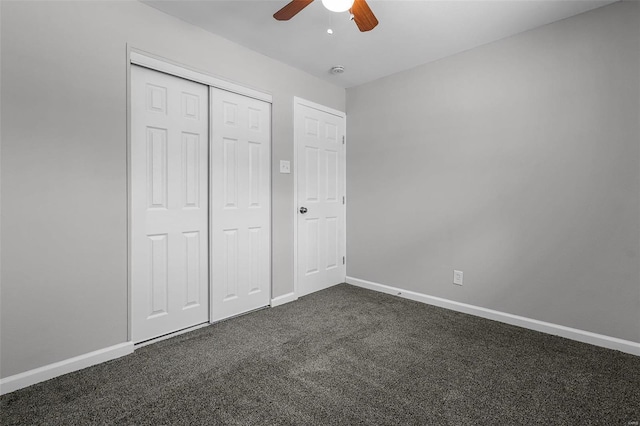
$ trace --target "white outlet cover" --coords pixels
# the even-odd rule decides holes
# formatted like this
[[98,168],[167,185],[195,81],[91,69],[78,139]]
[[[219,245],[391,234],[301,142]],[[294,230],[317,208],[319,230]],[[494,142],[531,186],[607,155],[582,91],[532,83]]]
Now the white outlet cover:
[[280,173],[285,174],[287,174],[291,173],[290,168],[290,161],[284,160],[280,160]]
[[459,285],[463,285],[463,272],[458,270],[454,270],[453,273],[453,284]]

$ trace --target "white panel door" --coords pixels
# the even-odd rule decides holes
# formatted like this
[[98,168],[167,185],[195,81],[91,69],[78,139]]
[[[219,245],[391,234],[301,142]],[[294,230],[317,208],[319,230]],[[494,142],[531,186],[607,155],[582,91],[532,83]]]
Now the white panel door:
[[209,321],[208,266],[208,90],[206,86],[138,66],[131,66],[131,229],[132,341],[136,343]]
[[211,105],[212,169],[212,199],[211,203],[212,219],[211,239],[212,243],[211,263],[212,267],[212,321],[220,320],[266,306],[270,303],[271,280],[270,263],[270,220],[271,104],[215,88],[210,88]]
[[296,105],[295,124],[297,157],[296,161],[297,191],[297,279],[299,296],[320,290],[345,281],[346,269],[344,260],[345,248],[344,161],[345,163],[344,143],[345,121],[343,117],[298,103]]

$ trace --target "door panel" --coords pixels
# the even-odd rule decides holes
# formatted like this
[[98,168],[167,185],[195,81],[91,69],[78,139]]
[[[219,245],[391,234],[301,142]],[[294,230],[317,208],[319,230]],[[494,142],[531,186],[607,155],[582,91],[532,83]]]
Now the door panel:
[[[298,248],[297,252],[298,290],[300,296],[343,282],[347,273],[343,258],[345,254],[344,205],[344,118],[306,105],[296,104],[296,121],[295,126],[297,149],[297,177],[298,203],[297,210]],[[307,210],[304,214],[299,209],[303,207]]]
[[210,88],[212,119],[212,228],[211,232],[212,250],[211,256],[212,274],[212,320],[216,321],[266,306],[270,303],[271,276],[270,265],[270,190],[271,108],[270,104],[222,90]]
[[208,91],[206,86],[137,66],[131,66],[131,235],[132,341],[137,343],[205,322],[209,318],[208,290]]

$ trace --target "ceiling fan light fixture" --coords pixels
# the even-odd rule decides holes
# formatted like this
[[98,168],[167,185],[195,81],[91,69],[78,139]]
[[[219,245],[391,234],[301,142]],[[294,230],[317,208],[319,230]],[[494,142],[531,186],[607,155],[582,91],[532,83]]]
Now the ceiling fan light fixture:
[[[377,26],[379,22],[365,0],[322,0],[323,5],[330,11],[339,12],[350,11],[350,17],[355,23],[361,32],[366,32],[371,30]],[[281,21],[287,21],[292,18],[315,0],[292,0],[279,10],[273,15],[276,20]]]
[[321,0],[324,7],[333,12],[344,12],[348,10],[353,6],[354,0]]

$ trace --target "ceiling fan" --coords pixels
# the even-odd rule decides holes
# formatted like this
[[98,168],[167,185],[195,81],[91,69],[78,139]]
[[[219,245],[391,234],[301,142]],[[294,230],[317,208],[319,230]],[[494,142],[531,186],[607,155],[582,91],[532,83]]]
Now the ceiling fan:
[[[365,0],[322,0],[323,5],[328,9],[335,12],[343,12],[349,10],[353,19],[361,32],[370,31],[378,25],[378,21]],[[314,0],[292,0],[273,15],[276,20],[289,20],[312,2]]]

